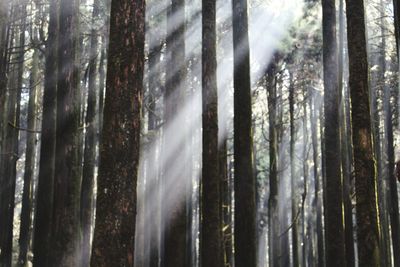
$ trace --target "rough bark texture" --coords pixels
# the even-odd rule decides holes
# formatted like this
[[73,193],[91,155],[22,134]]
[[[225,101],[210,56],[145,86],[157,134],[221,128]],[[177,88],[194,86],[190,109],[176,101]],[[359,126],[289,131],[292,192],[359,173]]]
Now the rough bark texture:
[[[97,131],[96,116],[97,94],[96,89],[97,71],[97,55],[98,43],[97,32],[94,27],[91,32],[90,41],[90,56],[89,63],[88,86],[88,92],[86,116],[86,123],[85,121],[86,130],[84,154],[83,170],[82,181],[81,200],[80,206],[81,210],[82,244],[81,266],[84,267],[89,266],[90,262],[91,248],[91,231],[93,214],[94,188],[96,157]],[[98,19],[100,1],[96,0],[93,4],[92,19],[94,26]]]
[[345,255],[344,223],[343,212],[342,181],[340,143],[339,118],[339,98],[338,75],[338,60],[336,30],[336,15],[335,0],[322,0],[323,14],[323,49],[324,71],[324,113],[325,121],[324,142],[325,146],[326,186],[324,191],[326,195],[325,220],[325,236],[326,262],[327,266],[345,266]]
[[247,1],[243,0],[232,0],[232,6],[234,59],[234,162],[235,176],[234,181],[235,203],[235,232],[234,236],[235,266],[241,266],[252,267],[256,266],[256,256],[257,252],[256,243],[256,214],[255,179],[253,175],[253,166],[252,147],[253,149],[251,98],[249,48],[248,30]]
[[349,81],[351,96],[352,118],[352,133],[354,156],[356,203],[358,257],[360,266],[379,266],[380,262],[379,247],[379,241],[378,216],[376,192],[376,163],[374,160],[371,127],[370,109],[368,97],[368,68],[365,31],[364,6],[363,0],[346,0],[347,14],[348,43],[349,57],[349,68],[350,74]]
[[35,171],[36,147],[36,137],[37,133],[35,132],[37,124],[37,102],[39,86],[38,87],[39,77],[38,73],[39,63],[39,51],[35,49],[32,58],[32,64],[30,76],[30,86],[28,108],[28,112],[27,125],[29,130],[33,130],[27,132],[27,140],[26,147],[24,179],[21,214],[20,218],[19,257],[18,264],[23,267],[27,262],[27,254],[30,246],[31,230],[31,220],[32,206],[33,180]]
[[144,61],[144,52],[145,0],[113,0],[111,4],[110,36],[104,117],[104,121],[98,182],[96,218],[92,253],[91,266],[134,266],[134,246],[136,211],[136,192],[139,157],[140,125],[140,117],[142,101]]
[[50,250],[50,242],[53,202],[53,193],[55,161],[55,144],[56,122],[56,109],[57,77],[57,50],[58,20],[57,18],[58,8],[56,0],[50,1],[49,13],[48,38],[46,44],[44,79],[43,106],[40,155],[39,169],[36,202],[36,209],[33,240],[33,255],[34,253],[33,265],[37,267],[46,267],[48,263],[48,254]]
[[79,255],[81,239],[80,216],[81,171],[81,162],[79,156],[80,134],[80,98],[77,57],[77,52],[78,36],[77,32],[78,22],[78,0],[60,0],[59,22],[58,69],[57,94],[56,137],[56,157],[55,162],[53,207],[50,260],[52,266],[79,266]]
[[222,247],[222,225],[220,205],[220,191],[218,145],[218,100],[216,72],[217,67],[216,50],[216,2],[212,0],[202,0],[202,103],[203,111],[202,116],[203,130],[202,175],[201,186],[201,236],[200,240],[201,244],[201,266],[220,267],[224,266]]

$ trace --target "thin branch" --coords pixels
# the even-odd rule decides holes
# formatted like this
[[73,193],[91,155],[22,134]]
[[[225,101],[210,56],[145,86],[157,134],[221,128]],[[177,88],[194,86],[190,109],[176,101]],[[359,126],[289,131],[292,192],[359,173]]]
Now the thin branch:
[[24,128],[19,127],[15,125],[11,122],[8,122],[8,125],[17,130],[21,131],[25,131],[31,133],[41,133],[41,131],[32,129]]

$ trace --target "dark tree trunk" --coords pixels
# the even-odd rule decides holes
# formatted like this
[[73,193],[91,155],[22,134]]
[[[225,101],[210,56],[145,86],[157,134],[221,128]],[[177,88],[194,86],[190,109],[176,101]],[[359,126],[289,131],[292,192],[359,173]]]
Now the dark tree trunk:
[[106,92],[104,112],[104,123],[102,139],[101,153],[98,181],[96,219],[92,252],[91,266],[134,266],[134,246],[136,211],[137,200],[136,195],[137,180],[139,157],[140,133],[140,116],[142,100],[144,61],[144,51],[145,1],[141,0],[130,1],[126,0],[113,0],[111,4],[110,35]]
[[60,0],[59,24],[58,69],[57,94],[56,147],[56,152],[54,182],[54,195],[52,225],[50,261],[52,266],[79,266],[79,254],[81,247],[80,208],[81,180],[81,161],[79,156],[80,136],[80,98],[77,57],[78,33],[77,35],[78,19],[78,0]]
[[50,246],[51,228],[53,205],[53,189],[54,183],[55,159],[56,110],[57,80],[57,49],[58,27],[58,1],[51,0],[49,8],[49,17],[48,36],[46,44],[44,79],[43,106],[42,118],[41,139],[39,168],[38,181],[36,197],[36,206],[33,239],[33,252],[34,256],[33,263],[34,267],[44,267],[48,266]]
[[33,190],[33,181],[35,169],[36,148],[37,106],[37,102],[39,86],[39,51],[35,49],[32,56],[32,64],[29,83],[30,87],[29,92],[28,113],[27,124],[28,128],[25,161],[24,183],[23,187],[22,204],[20,220],[19,252],[19,257],[18,264],[23,267],[27,262],[27,255],[30,246],[31,232],[31,217],[33,200],[32,196]]
[[203,141],[201,195],[201,236],[200,240],[201,244],[201,266],[220,267],[224,266],[222,247],[222,225],[220,199],[220,191],[218,144],[218,104],[217,81],[216,72],[217,68],[216,49],[216,2],[212,0],[202,0],[202,105]]
[[243,0],[232,0],[233,37],[234,57],[234,162],[235,176],[234,181],[235,203],[235,232],[234,236],[235,266],[241,266],[252,267],[256,266],[257,257],[256,238],[256,210],[255,187],[255,179],[253,173],[253,163],[252,152],[253,144],[252,129],[251,90],[250,71],[249,48],[248,30],[247,1]]
[[[91,230],[93,214],[94,186],[96,159],[96,151],[97,137],[96,133],[97,129],[96,120],[97,91],[96,93],[97,67],[98,40],[96,28],[92,28],[90,39],[90,50],[88,82],[88,94],[85,127],[86,125],[86,131],[84,151],[83,173],[82,178],[81,202],[80,205],[81,211],[82,245],[81,266],[85,267],[90,265],[91,245]],[[94,26],[99,18],[99,9],[100,1],[96,0],[93,4],[92,20]]]
[[349,82],[351,95],[352,119],[352,133],[354,156],[356,203],[358,256],[360,266],[379,266],[380,262],[379,243],[379,234],[377,213],[376,185],[377,181],[373,151],[370,110],[368,95],[368,68],[365,31],[364,6],[363,0],[346,0],[347,14],[348,43],[349,57],[349,72],[350,70]]
[[325,191],[326,197],[325,218],[325,236],[326,262],[327,266],[344,266],[346,261],[345,256],[345,249],[343,208],[341,162],[340,143],[339,118],[338,62],[336,28],[336,13],[335,0],[323,0],[323,48],[324,70],[324,107],[325,127],[324,138],[325,148],[326,184]]

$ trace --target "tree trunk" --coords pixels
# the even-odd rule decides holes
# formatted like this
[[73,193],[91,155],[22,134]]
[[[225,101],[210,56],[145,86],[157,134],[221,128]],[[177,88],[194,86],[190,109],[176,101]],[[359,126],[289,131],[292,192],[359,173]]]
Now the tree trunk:
[[49,17],[48,36],[46,44],[44,79],[43,106],[42,118],[41,139],[39,168],[38,181],[36,197],[36,205],[33,241],[33,252],[34,256],[33,263],[34,267],[47,267],[49,262],[50,243],[53,206],[53,194],[55,163],[55,154],[56,114],[57,77],[57,60],[58,18],[58,0],[50,0]]
[[92,252],[91,266],[134,266],[134,246],[136,211],[137,200],[136,195],[137,180],[139,157],[140,133],[140,116],[142,100],[144,61],[144,49],[145,1],[141,0],[130,1],[126,0],[112,0],[111,5],[110,36],[105,106],[104,111],[104,124],[102,138],[101,155],[98,180],[96,219]]
[[56,151],[54,185],[54,194],[51,243],[52,248],[50,260],[52,266],[75,266],[79,265],[79,253],[81,248],[80,207],[81,181],[81,162],[79,157],[80,133],[80,98],[77,57],[77,53],[78,37],[77,33],[78,21],[78,4],[77,0],[60,0],[59,24],[58,69],[57,94]]
[[347,14],[348,43],[349,57],[349,72],[350,70],[349,82],[351,95],[352,117],[352,134],[354,154],[356,204],[358,253],[359,263],[360,266],[379,266],[380,262],[379,243],[378,215],[376,193],[376,185],[377,181],[373,151],[370,110],[368,95],[368,69],[365,30],[364,7],[363,0],[346,0]]
[[234,162],[235,176],[234,181],[235,203],[235,213],[234,217],[235,229],[234,241],[235,261],[235,266],[255,267],[257,262],[256,233],[256,220],[255,179],[253,173],[253,165],[252,152],[253,144],[252,129],[251,90],[250,71],[249,48],[248,30],[247,1],[243,0],[232,0],[233,37],[234,57],[234,129]]
[[216,49],[216,2],[212,0],[203,0],[202,4],[202,101],[203,111],[202,115],[203,131],[203,141],[201,195],[201,262],[202,266],[219,267],[224,266],[222,247],[222,222],[220,208],[220,190],[218,146],[218,104],[217,81],[216,72],[217,68]]
[[324,138],[325,146],[326,186],[325,190],[326,198],[325,219],[325,235],[326,261],[327,267],[332,266],[344,266],[346,261],[345,256],[345,249],[343,208],[341,163],[339,121],[339,101],[338,74],[338,60],[336,30],[336,15],[335,0],[323,0],[323,48],[324,70],[324,98],[325,134]]

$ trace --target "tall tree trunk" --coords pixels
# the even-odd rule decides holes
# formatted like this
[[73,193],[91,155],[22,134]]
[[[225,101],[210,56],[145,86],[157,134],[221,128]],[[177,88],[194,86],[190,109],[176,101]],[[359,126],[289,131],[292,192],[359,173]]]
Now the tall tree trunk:
[[45,52],[45,59],[44,82],[42,122],[40,155],[38,181],[36,197],[34,232],[33,235],[33,252],[34,256],[33,263],[34,267],[47,267],[49,262],[50,242],[52,220],[54,175],[55,169],[55,154],[56,114],[57,77],[57,61],[58,17],[58,0],[51,0],[49,8],[49,16],[48,35]]
[[139,157],[140,133],[140,116],[142,100],[144,64],[144,51],[145,1],[141,0],[130,1],[126,0],[113,0],[111,4],[110,37],[105,105],[104,110],[104,124],[102,138],[101,155],[97,188],[98,188],[95,229],[93,242],[91,266],[134,266],[134,246],[136,211],[137,200],[136,195],[137,180]]
[[52,248],[50,260],[52,266],[78,266],[81,241],[80,214],[81,172],[81,161],[79,156],[80,134],[80,98],[77,57],[78,33],[77,35],[78,19],[78,0],[60,0],[59,24],[58,70],[57,93],[56,140],[56,155],[55,164],[53,209],[51,242]]
[[234,241],[235,249],[235,266],[241,266],[252,267],[256,266],[257,257],[256,234],[256,216],[255,181],[253,173],[253,165],[252,150],[253,146],[252,127],[251,92],[250,69],[248,29],[247,1],[243,0],[232,0],[232,7],[234,60],[234,147],[234,162],[235,176],[234,181],[235,203],[235,212],[234,216],[235,230]]
[[22,204],[20,220],[19,251],[19,257],[18,264],[23,267],[27,262],[27,254],[29,250],[31,237],[31,217],[33,200],[32,196],[33,190],[33,182],[35,170],[36,150],[36,143],[37,111],[37,102],[39,86],[39,51],[35,49],[32,56],[32,64],[29,83],[30,87],[29,92],[28,113],[27,124],[28,127],[26,147],[24,181],[22,199]]
[[376,193],[376,186],[377,180],[373,150],[370,110],[368,95],[368,68],[365,31],[364,6],[363,0],[346,0],[347,14],[348,43],[349,57],[349,70],[350,72],[349,81],[351,96],[352,118],[352,134],[354,154],[355,182],[356,198],[357,234],[359,266],[379,266],[380,262],[379,243],[378,215]]
[[[90,39],[90,50],[88,82],[88,94],[85,127],[86,125],[86,131],[84,151],[83,173],[82,178],[81,201],[80,205],[81,213],[82,239],[82,245],[81,266],[84,267],[89,266],[90,262],[91,248],[91,235],[93,212],[94,190],[94,186],[96,158],[96,147],[97,141],[96,134],[97,128],[96,121],[97,91],[96,93],[97,71],[97,61],[98,45],[97,30],[92,27]],[[93,4],[92,19],[92,23],[94,26],[99,18],[99,8],[100,2],[99,0],[95,0]]]
[[203,111],[202,115],[203,131],[202,167],[201,196],[201,236],[200,240],[201,244],[201,266],[224,267],[222,247],[222,225],[220,199],[220,190],[218,144],[218,104],[217,81],[216,73],[217,69],[216,48],[216,2],[212,0],[202,0],[202,103]]
[[338,74],[338,60],[336,30],[336,13],[335,0],[323,0],[323,48],[324,70],[324,98],[325,134],[324,138],[325,146],[326,186],[325,190],[326,198],[325,219],[325,234],[326,260],[327,266],[344,266],[346,261],[345,256],[345,244],[343,223],[344,223],[343,213],[342,182],[340,144],[339,119],[339,101]]

